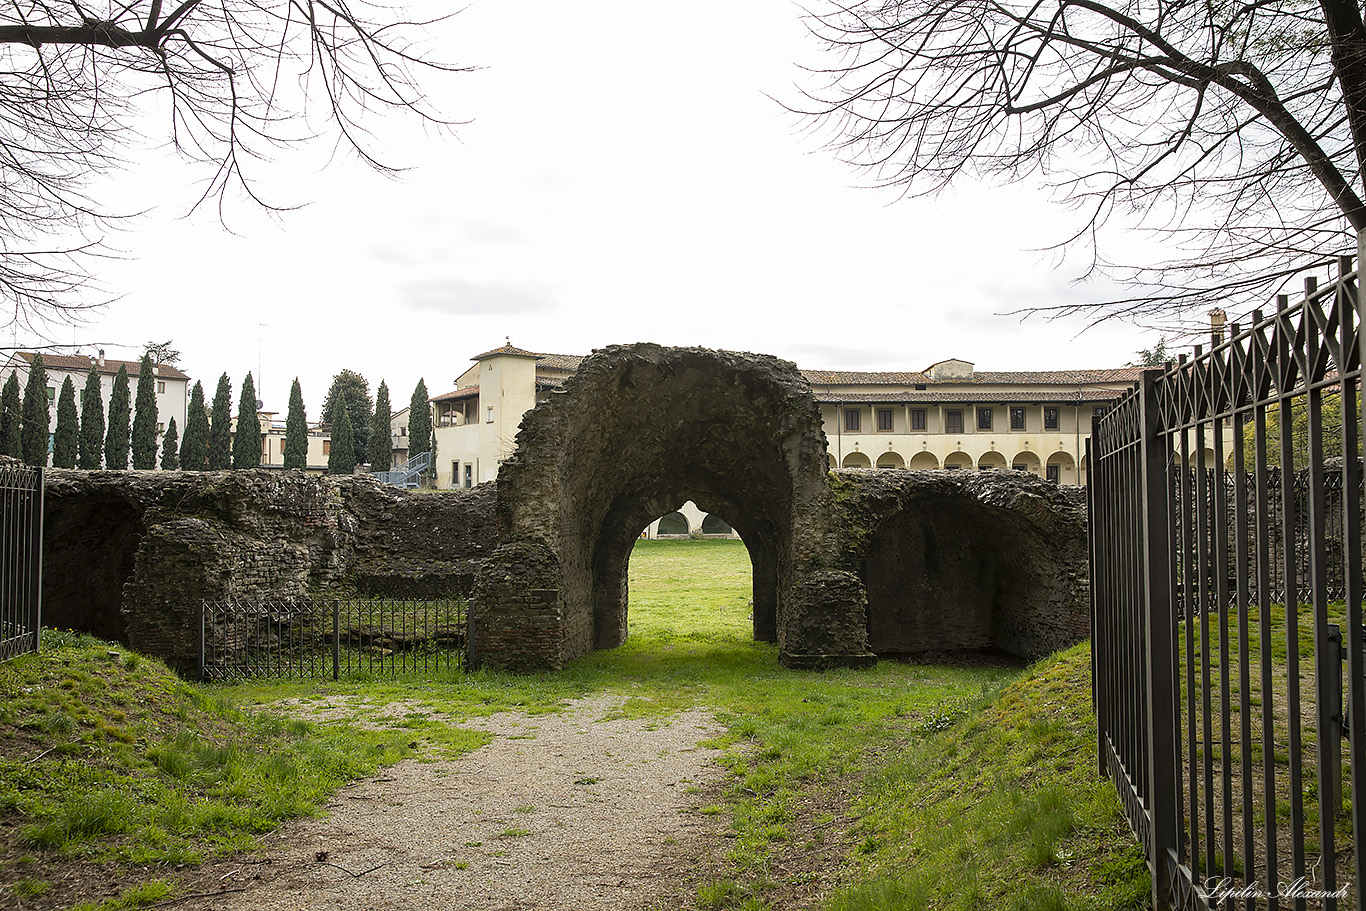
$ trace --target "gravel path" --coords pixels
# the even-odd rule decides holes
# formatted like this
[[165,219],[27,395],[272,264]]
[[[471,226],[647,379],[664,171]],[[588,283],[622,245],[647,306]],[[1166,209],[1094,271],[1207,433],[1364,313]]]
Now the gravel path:
[[608,696],[574,702],[569,709],[553,715],[498,714],[463,724],[495,735],[491,743],[455,761],[404,761],[338,793],[322,817],[288,825],[265,840],[265,861],[227,870],[217,888],[240,891],[196,899],[193,906],[210,911],[295,911],[336,908],[358,911],[444,911],[448,909],[624,909],[677,906],[720,841],[724,817],[696,812],[721,775],[714,750],[698,745],[722,730],[710,715],[694,710],[669,718],[603,720],[619,703]]

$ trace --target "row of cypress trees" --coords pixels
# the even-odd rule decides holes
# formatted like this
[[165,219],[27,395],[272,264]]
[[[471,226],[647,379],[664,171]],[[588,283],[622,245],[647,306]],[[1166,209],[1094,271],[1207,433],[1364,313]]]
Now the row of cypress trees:
[[[54,467],[122,470],[130,467],[143,470],[157,467],[157,410],[154,373],[149,356],[143,355],[134,400],[126,367],[122,364],[115,376],[106,419],[98,370],[90,367],[77,409],[75,388],[68,375],[57,398],[56,425],[52,433],[51,460]],[[220,377],[211,407],[206,402],[202,384],[196,381],[191,391],[183,437],[171,417],[161,444],[161,469],[211,470],[258,467],[262,456],[260,434],[231,433],[231,384],[226,372]],[[46,368],[40,353],[34,355],[22,397],[16,371],[11,373],[0,394],[0,455],[12,455],[33,466],[48,464],[49,412]],[[381,380],[365,437],[373,471],[390,469],[391,404],[387,384]],[[290,393],[283,458],[285,468],[306,468],[308,429],[299,379],[295,378]],[[351,473],[359,462],[354,441],[358,438],[347,407],[334,407],[327,471],[336,474]],[[410,401],[410,457],[435,448],[425,381],[420,379]],[[259,426],[254,381],[249,372],[243,381],[238,404],[238,427]]]
[[[47,465],[51,432],[51,463],[58,468],[145,470],[157,468],[158,414],[153,367],[147,354],[141,360],[135,399],[132,395],[126,365],[121,365],[114,378],[106,413],[97,366],[91,366],[82,391],[78,410],[71,376],[65,378],[57,400],[55,428],[50,428],[46,367],[40,354],[34,354],[22,398],[16,372],[12,372],[0,393],[0,455],[15,456],[31,466]],[[220,378],[211,420],[206,409],[201,384],[195,383],[182,442],[173,416],[169,421],[160,448],[160,468],[170,470],[181,468],[198,470],[259,466],[261,455],[260,434],[239,434],[234,445],[231,432],[230,383],[226,373]],[[258,425],[253,379],[249,373],[243,383],[238,420],[246,419],[246,426]]]
[[[86,378],[78,411],[74,385],[68,375],[57,398],[55,429],[51,427],[46,368],[41,354],[35,354],[29,369],[27,381],[21,398],[16,370],[12,372],[0,393],[0,455],[14,456],[29,465],[40,466],[48,464],[50,434],[52,464],[59,467],[128,469],[148,469],[156,467],[158,413],[155,395],[155,377],[150,359],[145,355],[140,365],[136,399],[132,401],[127,365],[121,365],[115,376],[106,419],[98,371],[93,364]],[[172,419],[163,446],[162,467],[175,467],[175,425]]]

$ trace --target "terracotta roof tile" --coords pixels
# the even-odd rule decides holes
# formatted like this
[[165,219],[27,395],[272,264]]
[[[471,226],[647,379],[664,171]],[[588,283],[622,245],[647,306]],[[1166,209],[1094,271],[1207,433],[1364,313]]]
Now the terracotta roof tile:
[[542,355],[515,347],[509,343],[502,346],[475,356],[472,360],[478,361],[484,359],[497,356],[512,356],[532,358],[538,358]]
[[480,387],[476,384],[458,389],[444,394],[429,398],[429,402],[454,401],[478,396]]
[[[131,377],[136,377],[140,370],[140,360],[128,361],[106,358],[104,366],[98,366],[94,358],[84,355],[69,356],[65,355],[43,354],[45,368],[73,371],[88,372],[91,366],[96,366],[98,373],[113,375],[117,373],[120,366],[124,366]],[[189,379],[188,375],[171,366],[161,365],[157,374],[158,378],[167,379]],[[18,356],[31,364],[36,352],[17,352]]]

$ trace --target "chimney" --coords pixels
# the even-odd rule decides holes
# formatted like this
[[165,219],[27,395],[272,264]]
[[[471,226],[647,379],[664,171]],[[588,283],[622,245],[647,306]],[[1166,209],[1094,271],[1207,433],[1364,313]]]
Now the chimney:
[[1222,309],[1216,308],[1209,311],[1211,338],[1212,347],[1217,346],[1223,342],[1224,336],[1224,328],[1227,321],[1227,315]]

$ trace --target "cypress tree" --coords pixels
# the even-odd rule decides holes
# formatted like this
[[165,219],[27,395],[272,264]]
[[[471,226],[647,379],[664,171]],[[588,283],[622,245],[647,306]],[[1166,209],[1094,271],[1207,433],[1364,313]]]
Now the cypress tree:
[[391,407],[387,384],[382,380],[376,393],[375,410],[371,424],[369,441],[366,447],[372,472],[389,471],[392,462]]
[[105,434],[105,418],[100,379],[96,366],[92,364],[83,388],[81,406],[81,432],[79,442],[79,467],[86,470],[98,470],[102,464],[104,438]]
[[254,468],[259,467],[262,454],[262,444],[260,430],[260,420],[256,407],[256,396],[252,374],[248,372],[243,382],[240,393],[235,434],[232,449],[232,468],[237,469]]
[[371,416],[373,411],[368,382],[360,373],[344,368],[335,376],[323,403],[322,420],[333,428],[333,435],[335,444],[335,428],[339,419],[337,413],[339,405],[347,409],[353,437],[352,451],[357,463],[368,461],[366,452],[371,430]]
[[306,416],[300,384],[296,376],[291,389],[286,424],[285,443],[283,457],[284,468],[306,469],[308,445]]
[[131,435],[132,467],[141,470],[154,469],[156,465],[156,441],[158,412],[152,363],[150,357],[144,353],[140,365]]
[[175,470],[179,468],[178,440],[178,433],[175,418],[170,417],[162,446],[160,467],[164,470]]
[[129,381],[126,365],[121,364],[114,380],[109,407],[104,449],[106,467],[112,470],[127,470],[128,460],[130,442],[130,396]]
[[47,393],[47,378],[44,364],[41,354],[35,354],[30,366],[21,409],[20,446],[22,460],[30,466],[45,466],[48,462],[50,415]]
[[197,380],[192,388],[190,401],[187,412],[187,422],[181,446],[180,457],[181,467],[185,470],[204,471],[207,467],[207,444],[210,426],[201,383]]
[[17,375],[17,371],[12,371],[0,395],[0,454],[18,458],[22,456],[21,435],[22,403]]
[[231,391],[229,377],[224,373],[220,378],[212,405],[207,443],[208,466],[209,470],[230,469],[232,460],[231,439]]
[[69,375],[64,380],[57,404],[57,413],[53,441],[53,466],[63,468],[75,468],[77,463],[80,434],[79,429],[79,416],[76,404],[74,386]]
[[336,408],[338,419],[331,427],[331,441],[328,462],[328,474],[350,474],[354,472],[356,462],[353,445],[354,436],[348,410],[344,407]]
[[409,409],[409,434],[410,440],[409,459],[414,458],[422,453],[432,451],[433,430],[427,389],[424,379],[420,379],[412,394]]

